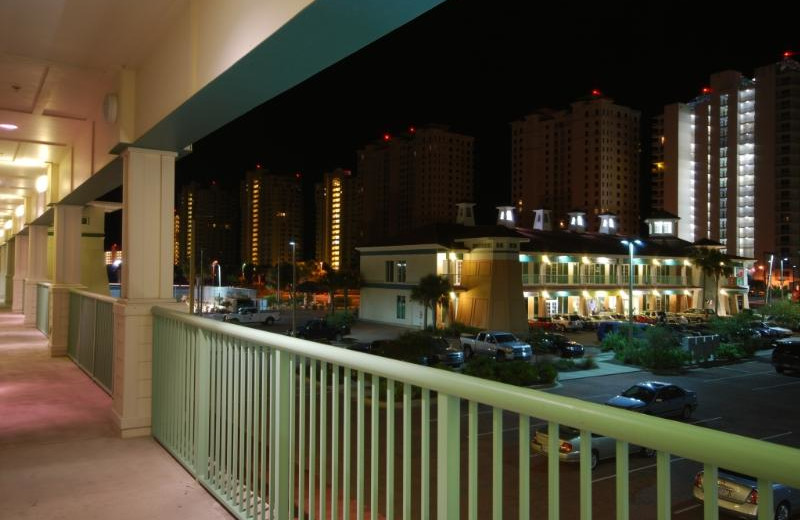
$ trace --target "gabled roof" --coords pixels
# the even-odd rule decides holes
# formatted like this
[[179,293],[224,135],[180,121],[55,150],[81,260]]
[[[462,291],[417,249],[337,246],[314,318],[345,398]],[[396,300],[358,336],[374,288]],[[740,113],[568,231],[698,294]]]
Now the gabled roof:
[[513,229],[504,226],[494,225],[484,225],[468,226],[453,223],[429,224],[428,225],[391,237],[385,237],[367,244],[363,244],[363,247],[372,247],[421,244],[438,244],[448,247],[457,247],[459,242],[465,239],[491,237],[506,237],[523,239],[523,237]]

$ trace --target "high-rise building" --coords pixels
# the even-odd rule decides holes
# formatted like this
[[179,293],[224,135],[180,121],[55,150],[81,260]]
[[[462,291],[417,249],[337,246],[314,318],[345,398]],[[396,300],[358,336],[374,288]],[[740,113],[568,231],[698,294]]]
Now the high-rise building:
[[295,257],[298,261],[303,258],[303,201],[300,173],[290,174],[269,173],[261,168],[247,172],[241,184],[241,211],[242,233],[241,250],[242,262],[258,265],[274,265],[280,262],[290,262],[292,258],[292,249],[290,242],[294,241],[296,245]]
[[[541,110],[512,123],[511,163],[512,171],[512,199],[522,217],[521,224],[526,225],[533,217],[532,210],[546,207],[552,210],[555,220],[566,225],[568,213],[576,208],[596,216],[605,213],[617,214],[621,234],[638,232],[639,204],[640,112],[614,103],[612,99],[595,90],[591,96],[572,103],[569,110]],[[597,223],[590,223],[590,227],[597,228]]]
[[358,242],[364,236],[362,224],[363,206],[363,188],[359,177],[353,176],[351,171],[338,168],[333,171],[324,173],[322,182],[315,185],[316,216],[316,258],[330,264],[335,271],[341,268],[358,269],[358,260],[355,248]]
[[753,79],[735,71],[724,71],[711,75],[710,82],[701,95],[688,103],[666,105],[663,115],[653,123],[654,142],[661,143],[662,156],[655,156],[653,171],[660,170],[662,174],[653,176],[653,201],[661,200],[661,208],[680,217],[680,237],[692,241],[707,238],[725,244],[728,254],[764,260],[771,253],[777,258],[790,258],[786,265],[798,264],[800,248],[800,64],[787,56],[782,61],[758,68]]
[[185,275],[189,275],[189,262],[194,250],[196,265],[199,269],[202,254],[202,261],[206,263],[204,272],[210,272],[210,264],[216,260],[219,264],[232,267],[240,264],[238,249],[239,236],[238,231],[239,213],[235,191],[223,189],[217,183],[201,184],[193,182],[181,189],[174,219],[175,239],[177,246],[174,256],[175,265],[183,266]]
[[420,128],[409,128],[407,132],[400,135],[385,134],[380,141],[368,145],[357,152],[358,174],[363,184],[364,200],[363,226],[365,244],[390,235],[395,236],[412,229],[428,224],[454,221],[457,203],[472,201],[473,195],[474,172],[473,137],[454,132],[443,126],[430,125]]

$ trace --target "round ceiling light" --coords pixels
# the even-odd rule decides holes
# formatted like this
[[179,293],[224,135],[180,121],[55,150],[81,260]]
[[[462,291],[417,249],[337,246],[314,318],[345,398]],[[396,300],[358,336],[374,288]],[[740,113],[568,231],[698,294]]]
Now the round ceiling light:
[[9,131],[18,129],[18,126],[14,124],[8,123],[0,123],[0,129],[7,130]]

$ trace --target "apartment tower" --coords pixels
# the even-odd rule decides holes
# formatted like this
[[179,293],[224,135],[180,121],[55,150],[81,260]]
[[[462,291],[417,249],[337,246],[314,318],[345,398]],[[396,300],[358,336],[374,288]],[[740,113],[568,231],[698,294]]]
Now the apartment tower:
[[659,201],[662,209],[680,216],[680,237],[692,241],[707,238],[724,243],[728,254],[765,260],[772,254],[777,258],[789,258],[784,266],[798,265],[800,245],[800,65],[788,55],[781,62],[757,68],[754,79],[735,71],[724,71],[712,75],[702,94],[688,103],[677,103],[666,106],[663,115],[653,123],[654,145],[661,144],[661,156],[654,155],[653,176],[653,202]]
[[357,152],[358,172],[364,191],[364,243],[370,243],[388,236],[396,236],[412,229],[435,223],[454,222],[456,203],[472,201],[474,177],[473,137],[454,132],[443,126],[429,125],[421,128],[410,128],[401,135],[385,134],[379,141],[369,144]]
[[[605,213],[617,214],[621,233],[637,233],[639,224],[639,204],[640,112],[614,103],[612,99],[595,90],[592,95],[571,104],[570,109],[560,111],[543,109],[512,123],[511,163],[512,171],[512,198],[521,216],[521,225],[528,225],[535,209],[546,207],[552,210],[556,223],[565,227],[568,213],[576,208],[595,216]],[[599,222],[590,222],[590,228],[598,229]]]
[[323,173],[323,182],[315,184],[316,218],[316,258],[329,264],[334,269],[358,269],[358,259],[355,249],[356,245],[363,237],[362,217],[363,213],[363,188],[359,177],[353,176],[351,171],[338,168],[332,171]]
[[242,261],[256,265],[275,265],[279,262],[290,262],[292,258],[292,240],[296,244],[295,256],[298,260],[303,258],[303,201],[301,185],[301,174],[284,174],[274,173],[259,168],[247,172],[241,184]]

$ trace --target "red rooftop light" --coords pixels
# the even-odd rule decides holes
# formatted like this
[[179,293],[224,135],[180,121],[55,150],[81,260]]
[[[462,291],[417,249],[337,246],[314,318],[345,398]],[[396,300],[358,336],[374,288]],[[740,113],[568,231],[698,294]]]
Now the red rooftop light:
[[416,130],[414,126],[410,126],[409,129],[409,133],[413,133],[412,134],[416,132]]
[[385,141],[389,141],[391,138],[390,134],[386,133],[384,133],[383,136],[383,140]]
[[261,164],[256,164],[256,168],[259,169],[263,168],[262,167]]
[[301,172],[296,172],[295,175],[296,178],[299,179],[303,176],[302,175]]
[[786,51],[784,52],[783,53],[783,57],[786,58],[793,56],[795,53],[792,51]]
[[712,91],[713,90],[709,87],[703,87],[701,90],[703,94],[710,94]]
[[602,92],[598,89],[593,89],[591,92],[592,96],[596,96],[597,97],[602,96]]

